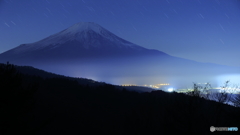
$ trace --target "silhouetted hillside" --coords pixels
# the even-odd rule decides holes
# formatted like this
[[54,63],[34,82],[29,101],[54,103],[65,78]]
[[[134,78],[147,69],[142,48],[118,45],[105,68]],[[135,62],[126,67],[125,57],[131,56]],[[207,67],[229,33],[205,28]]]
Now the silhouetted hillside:
[[78,83],[86,85],[102,85],[106,83],[100,82],[102,83],[98,82],[97,82],[93,80],[84,78],[74,78],[65,76],[52,73],[44,71],[45,70],[41,70],[30,66],[16,66],[15,64],[16,69],[20,72],[27,75],[31,75],[38,76],[44,78],[64,78],[72,80],[74,80],[78,81]]
[[[98,82],[90,79],[84,78],[75,78],[62,75],[60,75],[49,72],[42,70],[29,66],[19,66],[15,65],[13,66],[17,69],[16,70],[23,74],[33,76],[37,76],[43,78],[63,78],[71,80],[76,80],[79,84],[83,85],[96,86],[100,85],[104,85],[107,83],[103,82]],[[144,92],[149,92],[153,91],[153,89],[145,87],[123,87],[126,88],[126,89],[131,91]],[[115,86],[118,88],[123,88],[120,86]],[[1,62],[0,65],[2,65]]]
[[0,101],[1,106],[0,111],[1,127],[0,134],[34,134],[41,135],[64,134],[68,135],[77,134],[112,134],[116,135],[137,134],[145,134],[149,135],[156,134],[178,134],[182,133],[189,134],[206,134],[210,133],[210,126],[221,127],[230,127],[228,126],[240,127],[240,108],[237,108],[200,98],[188,96],[184,94],[174,93],[168,93],[161,91],[156,91],[141,93],[127,90],[110,84],[98,85],[94,87],[90,85],[82,85],[76,80],[65,77],[43,77],[35,75],[28,75],[20,73],[20,70],[16,70],[15,66],[8,64],[0,64],[0,74],[1,96]]

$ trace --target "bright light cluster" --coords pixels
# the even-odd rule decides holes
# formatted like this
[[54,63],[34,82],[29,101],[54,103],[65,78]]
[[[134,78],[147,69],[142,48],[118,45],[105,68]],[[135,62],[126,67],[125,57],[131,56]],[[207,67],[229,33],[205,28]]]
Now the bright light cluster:
[[129,84],[123,84],[120,86],[143,86],[152,88],[157,89],[158,89],[164,86],[168,86],[171,84],[167,83],[159,83],[161,84],[147,85],[146,84],[144,85]]

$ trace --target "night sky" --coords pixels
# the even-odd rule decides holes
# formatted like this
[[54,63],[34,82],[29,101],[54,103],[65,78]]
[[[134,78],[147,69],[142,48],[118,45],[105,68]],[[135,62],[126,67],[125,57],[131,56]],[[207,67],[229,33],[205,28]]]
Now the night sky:
[[208,62],[236,66],[240,66],[240,52],[240,0],[0,0],[0,53],[24,43],[30,43],[38,41],[48,36],[56,33],[78,22],[95,22],[122,38],[139,45],[151,49],[156,49],[167,53],[171,55],[203,62]]

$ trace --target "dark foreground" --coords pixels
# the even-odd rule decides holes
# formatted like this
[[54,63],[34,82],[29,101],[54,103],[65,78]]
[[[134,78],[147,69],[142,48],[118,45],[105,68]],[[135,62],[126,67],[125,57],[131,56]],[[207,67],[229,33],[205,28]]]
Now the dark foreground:
[[30,134],[43,135],[64,134],[68,135],[81,134],[100,134],[125,135],[144,134],[148,135],[161,134],[168,134],[173,133],[178,134],[182,133],[189,134],[210,134],[210,126],[221,127],[236,127],[240,128],[240,108],[230,106],[207,100],[201,98],[188,96],[184,94],[174,93],[167,93],[160,91],[156,91],[149,93],[139,93],[131,91],[108,84],[102,84],[96,85],[97,82],[88,83],[83,79],[82,81],[61,77],[54,77],[48,74],[30,75],[19,73],[13,65],[1,64],[0,69],[0,135],[11,134]]

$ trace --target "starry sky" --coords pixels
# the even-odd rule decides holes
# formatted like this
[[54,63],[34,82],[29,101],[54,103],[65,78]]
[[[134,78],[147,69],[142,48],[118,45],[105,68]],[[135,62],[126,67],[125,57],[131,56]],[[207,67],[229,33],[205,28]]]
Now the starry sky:
[[173,56],[185,58],[201,62],[207,62],[240,67],[240,61],[237,59],[240,58],[240,0],[0,0],[0,53],[4,52],[21,44],[35,42],[58,32],[78,22],[95,22],[122,38],[141,46],[151,49],[156,49],[167,53]]

